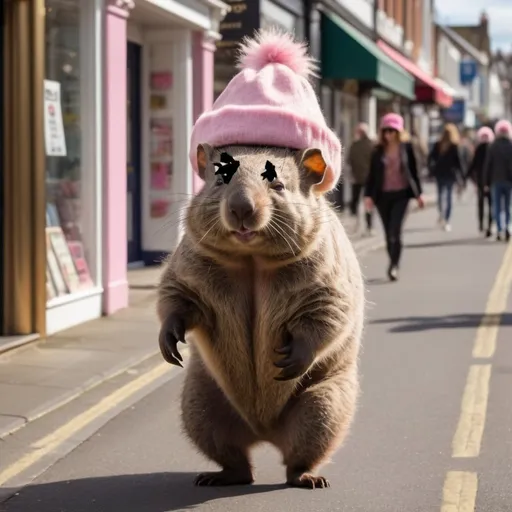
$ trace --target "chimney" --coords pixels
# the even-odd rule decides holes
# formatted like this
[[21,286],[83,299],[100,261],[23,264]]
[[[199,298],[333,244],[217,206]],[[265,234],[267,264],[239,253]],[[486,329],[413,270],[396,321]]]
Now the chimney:
[[489,19],[486,11],[485,10],[481,12],[480,19],[480,24],[482,27],[483,28],[487,29],[487,27]]

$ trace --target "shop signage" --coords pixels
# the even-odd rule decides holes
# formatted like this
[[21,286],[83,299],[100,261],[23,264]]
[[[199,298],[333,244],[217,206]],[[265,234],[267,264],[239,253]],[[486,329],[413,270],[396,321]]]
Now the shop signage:
[[460,62],[460,83],[463,85],[469,85],[473,82],[476,77],[478,73],[478,66],[476,61],[467,59],[465,59]]
[[445,121],[450,123],[459,124],[464,122],[466,106],[465,100],[455,100],[450,108],[442,110],[442,116]]
[[67,153],[61,106],[61,90],[60,83],[55,81],[44,80],[44,129],[46,156],[66,156]]
[[231,10],[220,24],[220,32],[222,36],[222,40],[217,42],[218,49],[227,49],[236,48],[239,42],[246,36],[252,36],[255,30],[259,29],[260,25],[260,0],[248,0],[244,1],[234,0],[224,0],[230,5]]

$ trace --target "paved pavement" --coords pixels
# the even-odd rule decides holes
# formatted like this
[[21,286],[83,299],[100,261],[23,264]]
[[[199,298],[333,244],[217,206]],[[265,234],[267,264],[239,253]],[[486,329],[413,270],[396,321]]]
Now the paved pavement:
[[[512,508],[512,346],[509,342],[512,332],[511,300],[508,296],[512,274],[512,251],[506,245],[482,240],[476,232],[473,205],[458,203],[455,211],[452,234],[439,231],[435,226],[435,210],[409,216],[401,280],[391,285],[385,279],[386,259],[382,250],[365,254],[362,260],[368,286],[368,321],[361,364],[363,394],[350,438],[323,472],[333,486],[327,490],[309,491],[283,488],[284,471],[278,454],[268,446],[255,451],[256,483],[251,487],[224,489],[193,488],[192,483],[195,473],[213,467],[199,456],[181,434],[178,399],[184,370],[162,367],[158,356],[145,359],[130,370],[84,392],[81,396],[4,439],[1,443],[0,498],[15,494],[0,506],[3,512],[33,511],[38,512],[157,512],[186,510],[223,511],[284,511],[431,512],[510,512]],[[144,344],[154,333],[143,334],[142,320],[138,336]],[[33,484],[18,491],[18,487],[31,480]]]

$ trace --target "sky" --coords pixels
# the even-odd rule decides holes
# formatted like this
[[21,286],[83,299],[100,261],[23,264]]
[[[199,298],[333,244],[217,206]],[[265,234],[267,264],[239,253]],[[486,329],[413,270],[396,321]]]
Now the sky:
[[477,24],[481,13],[485,8],[490,20],[490,30],[492,41],[493,50],[500,48],[508,51],[512,50],[512,0],[436,0],[435,2],[440,22],[446,24],[456,25],[473,24]]

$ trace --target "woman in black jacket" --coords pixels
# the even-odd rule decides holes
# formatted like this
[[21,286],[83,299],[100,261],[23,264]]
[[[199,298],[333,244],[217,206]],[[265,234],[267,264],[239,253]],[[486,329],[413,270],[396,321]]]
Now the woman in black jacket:
[[381,218],[386,237],[387,250],[389,257],[388,277],[392,282],[397,280],[402,247],[401,235],[403,222],[410,198],[416,198],[419,206],[423,208],[422,188],[419,180],[416,160],[413,148],[410,143],[401,143],[400,136],[404,129],[404,121],[400,115],[391,113],[384,116],[381,121],[380,130],[380,141],[372,153],[370,172],[365,189],[365,200],[367,212],[371,210],[375,204]]
[[486,237],[489,238],[492,233],[492,225],[493,221],[492,208],[492,200],[491,193],[486,186],[484,175],[485,165],[488,149],[494,138],[494,134],[491,128],[487,127],[481,127],[477,133],[478,146],[476,148],[474,156],[468,170],[467,177],[474,182],[477,188],[478,202],[478,213],[479,231],[484,232],[484,215],[485,205],[487,202],[487,226]]
[[465,173],[460,152],[460,139],[458,130],[456,126],[449,123],[445,127],[440,140],[434,144],[428,158],[428,166],[431,173],[436,180],[438,197],[439,222],[447,232],[451,230],[450,221],[452,209],[453,195],[454,185],[461,191],[465,181]]

